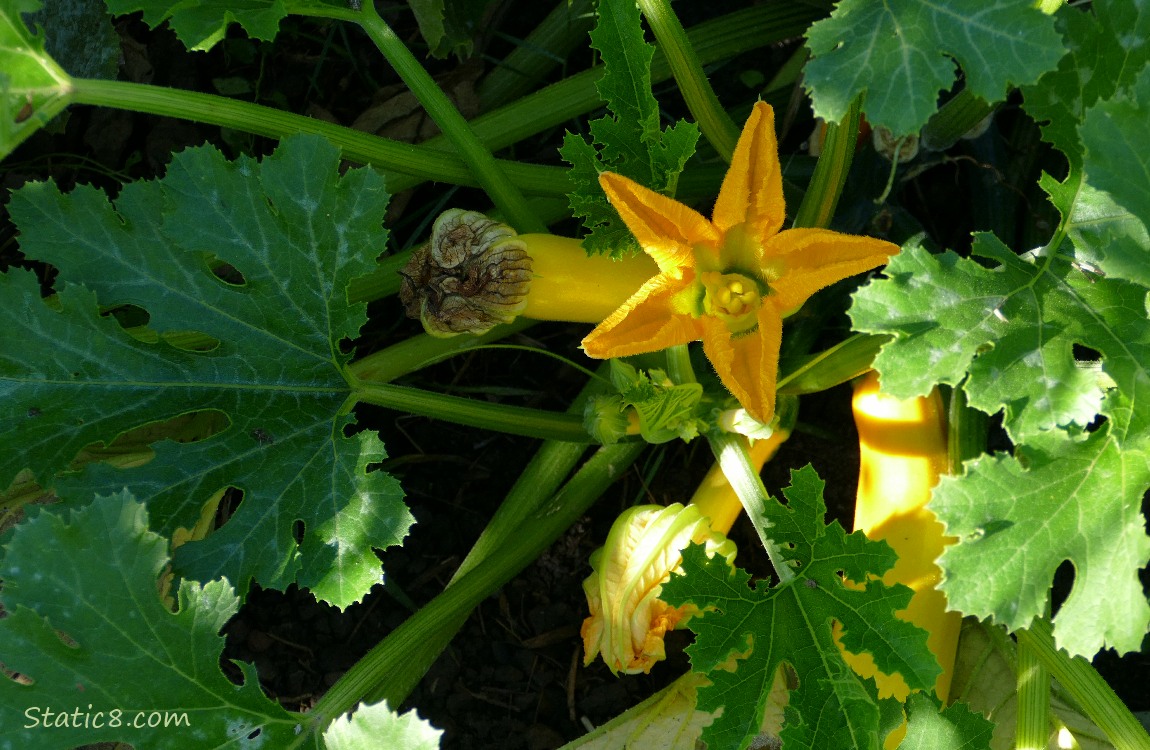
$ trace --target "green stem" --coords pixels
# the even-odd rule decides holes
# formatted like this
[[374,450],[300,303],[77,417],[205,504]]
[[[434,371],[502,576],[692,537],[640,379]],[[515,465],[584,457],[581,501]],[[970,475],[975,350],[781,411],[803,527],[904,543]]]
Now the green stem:
[[435,418],[454,423],[529,437],[560,440],[585,444],[593,441],[583,428],[581,416],[502,404],[496,404],[390,384],[360,382],[353,386],[352,400],[417,415]]
[[382,384],[389,383],[402,376],[466,351],[479,348],[530,327],[536,322],[522,317],[508,324],[497,326],[481,336],[462,335],[449,338],[439,338],[424,334],[418,334],[370,354],[350,364],[347,370],[356,382]]
[[[1018,656],[1016,682],[1017,686],[1017,713],[1014,746],[1016,750],[1045,750],[1048,745],[1050,730],[1050,706],[1051,684],[1050,675],[1032,646],[1020,640],[1018,647]],[[1035,633],[1033,638],[1040,639],[1047,637],[1040,633]],[[1052,637],[1046,647],[1053,650]]]
[[[469,572],[503,548],[520,546],[511,542],[546,499],[551,498],[587,450],[585,445],[556,441],[546,441],[540,447],[447,585],[452,587]],[[396,654],[383,644],[379,647],[381,654],[375,657],[386,663],[379,667],[389,674],[392,706],[402,701],[462,626],[470,614],[473,605],[455,609],[433,628],[423,629],[424,637],[405,653],[396,673],[386,662],[389,654]],[[587,396],[600,386],[592,379],[576,399],[569,411],[578,413]],[[514,562],[520,569],[526,565],[523,559]],[[417,613],[414,618],[423,617]]]
[[781,585],[789,582],[796,577],[782,552],[769,536],[765,513],[767,504],[776,502],[767,492],[758,472],[752,464],[748,455],[746,438],[732,433],[715,433],[708,435],[710,446],[728,481],[736,493],[764,546]]
[[[388,171],[388,188],[393,194],[430,180],[477,187],[479,181],[452,151],[443,135],[419,145],[403,143],[315,119],[220,96],[127,82],[73,79],[72,103],[111,107],[217,125],[273,138],[299,132],[319,133],[340,147],[347,159],[369,163]],[[487,148],[496,151],[601,106],[595,84],[602,74],[601,66],[570,77],[472,121],[471,127]],[[688,36],[704,65],[798,35],[823,14],[819,9],[803,4],[768,4],[745,9],[691,28]],[[566,196],[571,188],[566,169],[504,161],[499,164],[512,182],[531,195]],[[288,11],[359,23],[355,10],[315,6],[311,8],[291,7]],[[652,63],[652,81],[661,83],[672,75],[665,56],[658,50]]]
[[869,371],[878,352],[891,338],[885,335],[855,334],[843,341],[825,350],[809,355],[792,355],[781,358],[776,391],[780,394],[801,395],[822,392],[842,383],[847,382]]
[[793,227],[828,227],[832,219],[852,162],[856,146],[861,112],[861,94],[849,107],[841,123],[828,125],[822,151],[809,186],[794,219]]
[[[272,138],[281,138],[294,133],[313,133],[321,135],[341,148],[345,158],[370,164],[400,174],[388,174],[387,188],[394,193],[428,180],[473,186],[479,185],[479,181],[457,156],[434,148],[398,142],[342,126],[260,105],[215,95],[128,82],[91,79],[74,79],[71,101],[75,103],[115,108],[183,119],[231,128]],[[543,195],[565,195],[571,188],[565,169],[508,162],[499,165],[514,182],[528,192]]]
[[461,613],[467,613],[536,558],[565,530],[584,513],[591,504],[645,448],[645,444],[631,443],[600,448],[567,483],[521,525],[514,544],[503,544],[401,625],[349,670],[317,703],[310,714],[316,727],[326,727],[335,717],[351,709],[361,700],[374,702],[385,699],[393,706],[400,706],[441,648],[427,649],[428,642],[445,643],[459,627]]
[[948,405],[948,455],[949,475],[960,476],[964,470],[962,465],[964,461],[971,460],[986,452],[988,435],[989,415],[968,406],[965,391],[960,387],[956,387],[951,390]]
[[[537,452],[452,577],[448,585],[452,585],[500,548],[513,542],[514,537],[532,513],[537,511],[542,501],[550,497],[557,491],[562,480],[568,476],[580,457],[586,453],[587,445],[555,441],[546,441]],[[603,379],[591,378],[568,409],[568,413],[581,415],[588,399],[594,394],[603,392],[607,387]],[[598,368],[597,374],[606,378],[610,365],[604,361]]]
[[691,113],[697,122],[703,135],[712,145],[724,161],[730,163],[741,130],[722,107],[709,81],[680,21],[667,0],[639,0],[639,5],[655,36],[659,47],[666,55],[675,79]]
[[665,350],[667,365],[668,375],[673,382],[677,384],[695,383],[697,380],[691,363],[688,345],[684,344],[670,347]]
[[[496,151],[553,128],[560,127],[569,121],[602,106],[596,85],[603,73],[603,66],[597,66],[550,85],[497,110],[481,115],[470,122],[472,128],[490,150]],[[725,61],[739,54],[802,35],[811,23],[825,15],[824,11],[804,3],[763,3],[695,26],[687,31],[688,41],[703,64]],[[671,67],[663,50],[657,48],[651,64],[651,83],[660,83],[673,77]],[[443,136],[436,136],[422,145],[449,151],[449,145]]]
[[546,227],[533,212],[519,189],[502,168],[492,154],[472,131],[466,120],[419,62],[376,11],[374,4],[368,1],[354,17],[383,54],[475,175],[481,186],[510,223],[520,232],[546,232]]
[[1150,750],[1150,736],[1089,662],[1081,657],[1070,658],[1064,651],[1055,649],[1050,622],[1044,619],[1036,619],[1029,629],[1019,631],[1015,634],[1019,644],[1031,648],[1051,674],[1074,699],[1090,719],[1104,732],[1117,750]]

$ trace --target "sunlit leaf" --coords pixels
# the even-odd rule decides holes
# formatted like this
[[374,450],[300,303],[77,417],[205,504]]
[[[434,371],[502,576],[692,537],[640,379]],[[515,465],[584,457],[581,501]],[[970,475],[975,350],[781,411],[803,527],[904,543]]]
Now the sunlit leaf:
[[805,70],[804,84],[811,95],[816,115],[837,123],[858,93],[867,92],[863,110],[871,125],[888,127],[897,137],[917,132],[938,108],[938,95],[954,86],[960,64],[967,88],[989,103],[1003,101],[1009,87],[1031,83],[1057,65],[1065,50],[1050,18],[1039,11],[1030,0],[942,0],[927,3],[916,0],[890,0],[880,3],[863,0],[842,0],[828,19],[813,24],[806,34],[812,57]]
[[884,573],[896,560],[887,543],[870,541],[860,532],[847,535],[837,521],[826,526],[821,479],[808,467],[792,473],[792,485],[784,491],[789,505],[771,504],[766,517],[774,541],[784,550],[796,578],[785,585],[772,587],[764,580],[751,589],[749,574],[716,558],[706,558],[701,546],[693,545],[683,553],[684,576],[673,575],[660,596],[677,607],[690,602],[705,612],[688,623],[697,639],[688,649],[694,671],[703,672],[713,684],[698,689],[698,710],[721,713],[702,735],[709,747],[739,747],[757,731],[780,663],[788,663],[799,677],[799,688],[791,693],[781,738],[787,748],[879,748],[880,712],[873,681],[863,681],[846,664],[832,636],[832,621],[843,624],[842,644],[853,653],[871,653],[882,672],[900,672],[913,690],[932,686],[940,668],[926,645],[926,632],[893,615],[906,607],[912,592],[903,585],[887,587],[872,578],[864,589],[847,589],[842,578],[861,581]]
[[[345,409],[352,389],[345,377],[341,341],[356,335],[365,317],[364,304],[348,305],[346,289],[350,280],[371,270],[384,238],[381,222],[387,196],[380,177],[366,168],[338,176],[338,151],[319,137],[291,138],[261,163],[245,158],[229,163],[213,148],[194,149],[178,154],[163,180],[126,185],[113,203],[100,191],[81,186],[66,196],[47,183],[31,184],[13,194],[9,210],[21,231],[21,248],[28,256],[50,262],[60,270],[55,303],[41,301],[37,279],[22,270],[0,275],[0,387],[7,395],[0,416],[0,482],[7,483],[20,469],[33,468],[42,484],[49,484],[87,444],[111,441],[132,428],[193,412],[216,411],[226,416],[226,428],[196,443],[155,443],[155,459],[129,472],[98,464],[55,481],[58,493],[75,501],[128,486],[148,507],[154,528],[168,535],[195,524],[205,501],[221,488],[236,487],[244,497],[227,522],[207,539],[185,545],[176,552],[176,571],[200,581],[225,576],[241,587],[252,579],[278,589],[297,582],[341,607],[359,599],[381,576],[374,549],[400,543],[412,521],[393,478],[366,470],[385,456],[373,432],[346,435],[355,422]],[[146,312],[155,341],[149,343],[128,334],[113,318],[100,316],[99,305],[129,305]],[[193,330],[214,344],[207,349],[183,349],[168,343],[168,336]]]

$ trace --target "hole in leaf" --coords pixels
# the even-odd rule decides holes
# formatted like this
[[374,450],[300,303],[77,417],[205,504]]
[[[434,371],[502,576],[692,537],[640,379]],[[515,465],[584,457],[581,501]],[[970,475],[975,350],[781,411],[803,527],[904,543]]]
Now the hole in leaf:
[[80,647],[78,642],[73,639],[66,633],[57,629],[55,633],[59,640],[67,647],[71,649],[77,649]]
[[242,287],[246,285],[246,280],[241,272],[232,265],[213,256],[207,259],[207,265],[210,272],[219,280],[229,286],[236,287]]
[[156,454],[150,445],[163,439],[180,443],[192,443],[207,439],[227,429],[230,425],[230,418],[222,411],[210,409],[183,414],[169,419],[145,424],[121,434],[109,445],[101,441],[90,444],[80,451],[70,466],[70,470],[78,470],[88,463],[102,461],[118,468],[134,468],[150,462]]
[[233,486],[229,486],[222,491],[222,496],[216,508],[215,519],[215,528],[220,528],[233,516],[243,502],[245,496],[243,490]]
[[22,685],[30,686],[35,684],[35,680],[28,675],[13,671],[9,669],[2,663],[0,663],[0,674],[13,682]]
[[294,539],[297,544],[302,544],[304,540],[305,530],[305,523],[300,519],[296,519],[292,525],[292,534]]
[[124,329],[134,333],[133,329],[141,329],[146,327],[150,320],[150,314],[143,308],[133,304],[122,304],[106,308],[101,312],[105,316],[113,317]]
[[157,344],[161,339],[170,345],[183,350],[203,352],[214,350],[221,344],[219,340],[203,332],[191,330],[168,331],[161,333],[149,327],[150,315],[144,308],[130,304],[123,304],[106,309],[102,314],[115,318],[124,330],[135,339],[150,344]]
[[1068,597],[1072,589],[1076,575],[1074,565],[1068,560],[1063,560],[1055,572],[1051,592],[1051,617],[1055,616],[1062,605]]
[[1074,342],[1072,349],[1074,359],[1079,362],[1097,362],[1101,360],[1102,356],[1100,352],[1096,350]]

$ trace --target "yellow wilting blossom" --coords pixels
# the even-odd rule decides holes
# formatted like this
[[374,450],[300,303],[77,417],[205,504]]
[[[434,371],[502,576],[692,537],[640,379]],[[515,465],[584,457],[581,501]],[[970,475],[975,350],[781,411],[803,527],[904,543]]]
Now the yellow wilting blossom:
[[634,506],[620,515],[614,523],[604,546],[593,553],[591,559],[593,571],[583,584],[590,611],[581,629],[585,650],[585,664],[590,664],[599,653],[611,671],[631,674],[649,671],[655,663],[665,658],[664,635],[694,614],[692,607],[675,608],[659,599],[662,586],[681,562],[681,550],[691,542],[704,544],[708,555],[719,554],[731,563],[736,555],[735,545],[722,532],[712,530],[709,520],[694,503],[686,506],[676,503],[665,507],[656,505]]
[[[658,597],[673,571],[681,573],[681,550],[693,541],[704,545],[708,556],[719,555],[731,564],[736,552],[734,543],[725,536],[741,513],[742,504],[717,462],[698,486],[688,505],[642,505],[625,510],[614,522],[604,545],[591,555],[592,572],[583,583],[590,613],[581,628],[587,665],[599,654],[613,673],[649,672],[653,665],[665,657],[664,634],[685,624],[695,612],[692,606],[672,607]],[[797,415],[796,409],[783,407],[771,437],[755,441],[748,452],[752,466],[757,472],[788,438]]]
[[741,135],[710,220],[684,205],[612,172],[599,175],[608,198],[659,271],[582,341],[587,355],[597,358],[611,358],[655,351],[701,339],[704,350],[723,383],[755,419],[766,425],[773,415],[783,318],[799,309],[813,293],[840,280],[883,264],[899,250],[896,245],[882,240],[811,228],[780,230],[786,214],[772,108],[761,101],[755,105]]

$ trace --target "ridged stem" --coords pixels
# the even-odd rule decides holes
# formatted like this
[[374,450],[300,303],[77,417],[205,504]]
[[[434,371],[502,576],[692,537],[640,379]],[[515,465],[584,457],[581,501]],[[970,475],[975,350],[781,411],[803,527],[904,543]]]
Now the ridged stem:
[[[560,127],[570,120],[602,106],[602,100],[595,86],[603,73],[603,66],[596,66],[543,88],[497,110],[480,115],[470,122],[473,130],[491,150],[496,151],[552,128]],[[802,35],[811,23],[824,16],[826,12],[804,3],[766,3],[737,11],[687,29],[687,38],[702,64],[721,62],[741,54]],[[669,80],[673,74],[667,55],[657,48],[651,64],[651,81],[655,84]],[[421,145],[449,151],[450,146],[443,136],[437,136]]]
[[503,544],[434,599],[422,607],[358,662],[319,700],[309,715],[317,727],[325,727],[337,716],[352,709],[357,702],[387,700],[390,706],[399,706],[461,623],[460,616],[467,613],[536,558],[565,530],[586,511],[590,505],[635,459],[646,446],[640,442],[600,448],[560,490],[539,506],[518,528],[514,544]]
[[527,328],[533,324],[532,320],[520,318],[508,324],[497,326],[481,336],[467,336],[447,338],[439,338],[424,334],[412,336],[357,360],[348,366],[348,371],[359,382],[384,384],[391,382],[400,377],[447,358],[504,338]]
[[453,146],[485,191],[511,224],[521,231],[545,231],[546,227],[531,209],[522,193],[491,153],[471,130],[470,126],[444,92],[377,12],[373,3],[364,3],[356,17],[359,24],[373,41]]
[[828,125],[821,153],[808,189],[794,219],[793,227],[828,227],[833,216],[851,165],[856,146],[861,113],[861,98],[856,98],[847,110],[841,123]]
[[679,88],[703,135],[724,161],[730,163],[741,130],[723,108],[681,23],[667,0],[639,0],[639,5],[655,36],[659,47],[665,54]]
[[1051,625],[1047,620],[1039,618],[1027,629],[1015,633],[1018,643],[1031,649],[1059,683],[1074,699],[1090,719],[1103,731],[1118,750],[1150,750],[1150,736],[1091,664],[1081,657],[1070,657],[1063,651],[1055,648]]
[[771,539],[765,521],[765,511],[768,503],[776,502],[767,492],[748,451],[747,439],[741,435],[730,433],[715,433],[707,436],[711,448],[727,480],[734,490],[763,544],[781,585],[788,583],[795,578],[794,572],[786,563],[785,558],[777,544]]
[[361,403],[371,404],[411,414],[443,420],[448,422],[524,436],[581,443],[593,442],[584,430],[581,416],[502,404],[497,404],[431,392],[409,387],[378,383],[357,383],[353,388],[352,399]]
[[[1050,730],[1050,709],[1051,683],[1050,674],[1032,647],[1026,643],[1020,642],[1018,648],[1017,676],[1017,716],[1015,730],[1015,750],[1045,750],[1048,745]],[[1034,638],[1042,638],[1042,634],[1034,634]],[[1053,648],[1052,638],[1049,647]]]
[[[387,188],[394,193],[428,180],[478,187],[480,181],[457,156],[434,148],[398,142],[346,127],[260,105],[215,95],[129,82],[91,79],[74,79],[73,103],[108,107],[171,117],[220,126],[273,138],[281,138],[294,133],[317,133],[340,147],[345,158],[370,164],[398,174],[387,174]],[[499,165],[517,185],[527,192],[543,195],[564,195],[571,189],[566,171],[560,168],[504,162]]]

